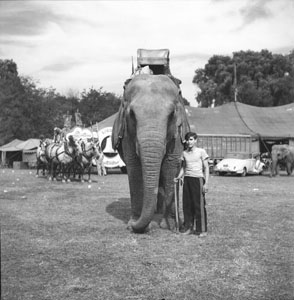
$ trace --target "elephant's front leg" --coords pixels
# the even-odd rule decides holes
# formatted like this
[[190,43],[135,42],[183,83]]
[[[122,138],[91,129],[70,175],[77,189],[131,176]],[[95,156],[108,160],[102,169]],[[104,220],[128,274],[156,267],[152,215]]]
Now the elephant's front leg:
[[127,154],[123,156],[126,164],[129,182],[130,193],[131,199],[131,217],[128,223],[128,228],[130,228],[130,224],[135,221],[140,217],[142,211],[143,201],[143,182],[142,173],[141,162],[134,149],[129,149],[125,151]]
[[162,208],[163,218],[160,224],[161,228],[173,230],[175,227],[175,206],[174,183],[174,179],[178,174],[180,167],[180,163],[179,158],[171,158],[165,160],[162,165],[159,192],[158,199],[162,204]]
[[287,162],[286,165],[287,174],[289,177],[292,173],[292,165],[291,161]]

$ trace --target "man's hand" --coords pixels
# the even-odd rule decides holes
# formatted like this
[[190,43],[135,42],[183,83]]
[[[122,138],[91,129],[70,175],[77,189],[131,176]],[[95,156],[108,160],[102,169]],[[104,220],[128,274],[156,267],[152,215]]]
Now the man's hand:
[[209,185],[205,184],[203,186],[203,193],[207,193],[208,191],[208,186]]
[[174,179],[174,183],[180,182],[181,185],[183,183],[183,179],[184,178],[180,177],[181,178],[177,177],[175,178]]

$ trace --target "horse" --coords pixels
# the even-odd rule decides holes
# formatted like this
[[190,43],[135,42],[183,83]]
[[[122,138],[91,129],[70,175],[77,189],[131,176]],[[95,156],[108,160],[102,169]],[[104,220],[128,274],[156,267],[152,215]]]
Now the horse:
[[57,168],[58,166],[62,178],[62,182],[66,181],[70,182],[69,176],[66,176],[70,168],[72,163],[74,162],[76,158],[82,154],[81,146],[75,142],[72,136],[70,136],[68,141],[64,141],[58,144],[56,143],[50,143],[46,148],[45,154],[48,159],[50,167],[49,169],[50,171],[49,180],[56,180],[57,172]]
[[91,169],[93,164],[93,160],[97,160],[99,157],[99,146],[92,141],[88,142],[81,141],[80,144],[82,150],[82,154],[80,156],[76,157],[76,161],[75,165],[76,167],[74,170],[74,177],[77,170],[79,172],[80,179],[83,183],[84,181],[84,174],[86,169],[88,169],[88,182],[91,182]]

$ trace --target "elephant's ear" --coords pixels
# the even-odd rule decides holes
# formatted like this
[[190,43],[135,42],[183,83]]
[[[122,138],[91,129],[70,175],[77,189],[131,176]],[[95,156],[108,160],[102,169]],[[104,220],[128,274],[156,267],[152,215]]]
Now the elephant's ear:
[[286,146],[284,146],[281,148],[282,152],[282,158],[286,158],[290,153],[290,151],[288,147]]
[[184,142],[186,133],[187,133],[190,131],[190,127],[187,116],[185,108],[182,102],[182,100],[180,100],[177,105],[177,123],[176,123],[178,130],[182,143]]
[[112,130],[112,146],[114,150],[118,149],[120,142],[123,137],[124,130],[125,124],[125,119],[124,104],[122,103],[120,107],[119,111],[114,122]]

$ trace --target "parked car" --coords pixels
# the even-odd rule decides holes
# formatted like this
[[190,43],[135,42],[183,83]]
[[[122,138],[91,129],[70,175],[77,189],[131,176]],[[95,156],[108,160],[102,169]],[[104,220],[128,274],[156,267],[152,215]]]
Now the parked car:
[[233,152],[228,152],[224,159],[219,162],[215,167],[215,172],[220,175],[231,174],[238,174],[244,177],[248,174],[261,174],[263,171],[265,166],[263,162],[261,162],[259,153],[251,154],[247,153]]

